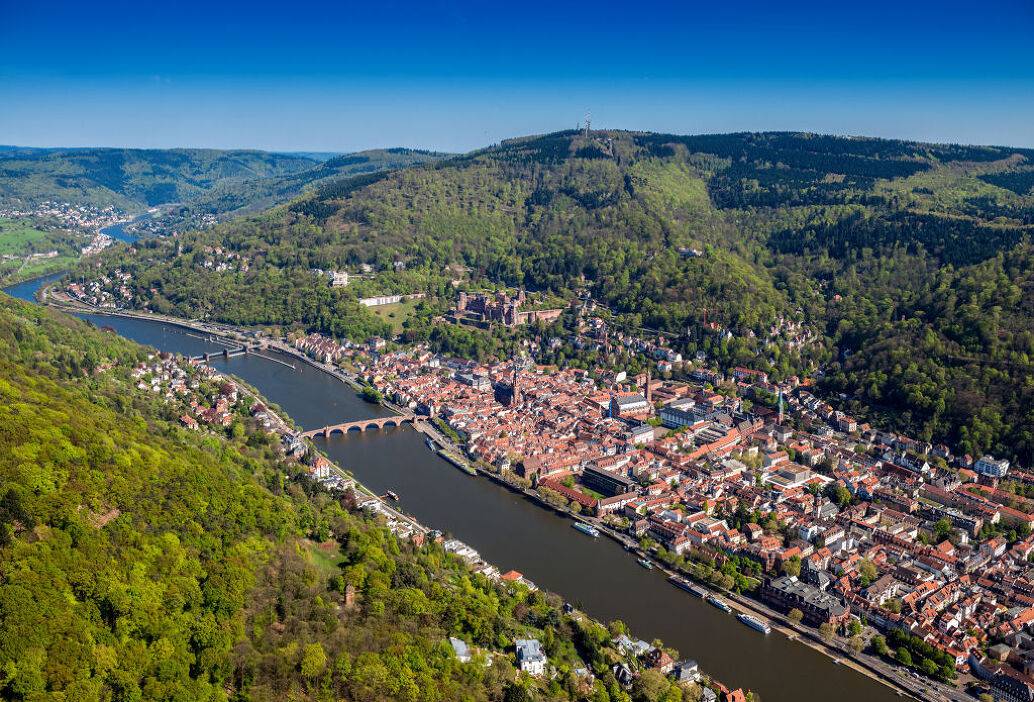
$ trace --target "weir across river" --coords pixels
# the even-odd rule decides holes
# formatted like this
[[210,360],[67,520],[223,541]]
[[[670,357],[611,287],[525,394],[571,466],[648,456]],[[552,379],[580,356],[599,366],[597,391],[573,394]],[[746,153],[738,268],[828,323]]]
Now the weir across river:
[[[228,345],[220,351],[207,352],[189,357],[193,361],[207,363],[218,358],[228,359],[239,356],[251,354],[272,362],[281,364],[294,369],[295,365],[284,360],[260,353],[268,348],[264,345],[245,345],[234,348]],[[201,337],[191,334],[187,335],[201,339],[210,343],[227,345],[226,341],[218,337],[211,335],[207,337]]]

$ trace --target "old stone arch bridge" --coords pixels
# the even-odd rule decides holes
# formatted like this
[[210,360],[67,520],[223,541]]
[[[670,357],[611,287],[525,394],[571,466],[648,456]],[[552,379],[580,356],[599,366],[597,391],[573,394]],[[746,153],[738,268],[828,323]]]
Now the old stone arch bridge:
[[397,427],[407,423],[414,424],[422,418],[414,415],[403,415],[346,422],[327,426],[321,428],[303,432],[303,436],[310,438],[317,436],[328,438],[335,432],[346,434],[350,431],[357,431],[361,432],[371,429],[381,429],[387,427]]

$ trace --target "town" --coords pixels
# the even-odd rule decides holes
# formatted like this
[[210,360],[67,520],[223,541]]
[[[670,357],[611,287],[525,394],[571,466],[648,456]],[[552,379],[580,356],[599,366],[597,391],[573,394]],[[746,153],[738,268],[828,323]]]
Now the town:
[[[1022,496],[1034,489],[1034,475],[991,456],[955,455],[949,448],[874,429],[814,395],[806,378],[772,384],[765,373],[737,367],[725,374],[694,362],[683,381],[661,380],[648,371],[637,376],[541,366],[523,356],[488,364],[438,356],[426,348],[388,350],[383,339],[355,345],[312,334],[295,338],[294,347],[326,363],[346,365],[395,405],[425,417],[455,439],[475,465],[605,529],[628,536],[661,563],[717,589],[750,596],[773,614],[817,629],[821,637],[943,683],[980,680],[997,699],[1030,699],[1034,668],[1034,587],[1029,560],[1034,550],[1034,501]],[[623,342],[651,358],[658,374],[685,363],[662,345],[627,336]],[[597,338],[606,335],[606,324],[596,319]]]
[[44,227],[48,226],[71,230],[91,233],[126,220],[127,216],[123,211],[113,206],[103,206],[52,201],[47,200],[34,205],[9,203],[0,205],[0,216],[15,219],[33,219]]

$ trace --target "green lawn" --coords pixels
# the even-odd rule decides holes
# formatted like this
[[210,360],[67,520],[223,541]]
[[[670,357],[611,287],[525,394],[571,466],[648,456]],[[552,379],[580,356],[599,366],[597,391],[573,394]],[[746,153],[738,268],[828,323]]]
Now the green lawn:
[[340,571],[338,565],[342,559],[340,549],[335,546],[329,549],[326,545],[321,545],[311,542],[307,543],[308,548],[307,550],[310,561],[315,566],[328,577],[338,574]]
[[[62,230],[45,231],[34,226],[31,221],[18,219],[0,218],[0,282],[11,283],[66,269],[79,258],[79,237]],[[45,253],[51,251],[57,251],[59,255],[53,258],[25,259],[32,253]]]
[[606,496],[599,492],[592,489],[580,483],[575,486],[579,491],[595,499],[604,499]]
[[401,301],[400,303],[376,306],[368,308],[377,316],[391,324],[395,334],[401,333],[403,322],[410,317],[421,300],[417,299]]
[[0,218],[0,254],[17,255],[23,255],[33,250],[33,247],[45,242],[50,233],[34,228],[28,221]]

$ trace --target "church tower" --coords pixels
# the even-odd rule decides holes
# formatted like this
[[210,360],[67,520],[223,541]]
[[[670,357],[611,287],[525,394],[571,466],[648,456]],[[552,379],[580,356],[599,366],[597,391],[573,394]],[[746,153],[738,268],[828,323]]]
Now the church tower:
[[519,382],[519,371],[520,365],[517,357],[515,355],[513,362],[512,390],[511,401],[510,403],[512,407],[518,406],[521,400]]

